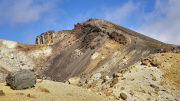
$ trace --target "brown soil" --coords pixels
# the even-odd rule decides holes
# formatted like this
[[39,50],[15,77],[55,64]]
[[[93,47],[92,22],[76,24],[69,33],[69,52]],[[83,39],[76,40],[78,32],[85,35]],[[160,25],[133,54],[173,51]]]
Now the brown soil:
[[[65,83],[56,82],[45,80],[43,81],[40,82],[42,83],[39,83],[35,84],[35,87],[33,88],[22,90],[13,90],[8,86],[6,86],[6,83],[0,83],[0,90],[4,90],[3,91],[5,95],[6,96],[0,96],[0,100],[3,101],[22,101],[22,100],[29,101],[65,101],[112,101],[114,100],[110,100],[105,96],[98,95],[94,93],[88,91],[82,88],[70,85],[64,84]],[[41,81],[39,80],[38,80],[38,82]]]

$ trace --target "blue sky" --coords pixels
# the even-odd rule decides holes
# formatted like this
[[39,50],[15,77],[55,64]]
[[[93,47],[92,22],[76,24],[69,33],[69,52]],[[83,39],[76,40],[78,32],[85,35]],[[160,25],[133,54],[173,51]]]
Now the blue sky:
[[110,21],[117,24],[136,31],[143,34],[166,43],[180,45],[180,0],[0,0],[0,39],[3,39],[15,41],[27,44],[34,44],[36,36],[40,35],[41,33],[46,32],[50,30],[54,30],[56,31],[73,29],[75,24],[83,22],[91,18],[102,19]]

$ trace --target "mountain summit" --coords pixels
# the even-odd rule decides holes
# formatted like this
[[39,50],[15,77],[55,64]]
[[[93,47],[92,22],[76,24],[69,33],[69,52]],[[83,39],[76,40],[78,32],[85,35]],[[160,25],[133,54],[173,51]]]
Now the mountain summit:
[[[47,32],[43,33],[36,38],[36,44],[38,45],[45,44],[52,48],[53,54],[47,59],[45,63],[42,67],[47,67],[47,69],[42,71],[44,75],[51,78],[51,80],[59,81],[64,82],[62,81],[67,80],[71,77],[80,76],[83,78],[98,70],[103,67],[106,72],[101,75],[111,75],[120,69],[124,69],[128,67],[134,63],[149,55],[150,54],[158,52],[158,49],[162,49],[161,48],[169,50],[173,47],[172,46],[156,40],[131,30],[108,21],[96,19],[89,19],[88,21],[74,25],[74,30],[67,30],[56,32],[52,30]],[[125,56],[129,58],[127,59],[126,65],[121,62]],[[118,57],[113,61],[114,57]],[[107,63],[111,61],[114,63]]]

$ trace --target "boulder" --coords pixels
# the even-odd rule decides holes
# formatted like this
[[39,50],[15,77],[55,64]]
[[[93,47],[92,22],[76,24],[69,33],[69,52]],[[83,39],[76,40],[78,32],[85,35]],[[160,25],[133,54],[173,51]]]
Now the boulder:
[[7,75],[9,76],[6,77],[6,81],[8,85],[10,85],[11,88],[15,90],[25,89],[30,87],[34,86],[35,83],[36,85],[36,79],[37,81],[36,77],[33,72],[29,71],[30,70],[22,69],[24,70],[17,71],[13,71]]

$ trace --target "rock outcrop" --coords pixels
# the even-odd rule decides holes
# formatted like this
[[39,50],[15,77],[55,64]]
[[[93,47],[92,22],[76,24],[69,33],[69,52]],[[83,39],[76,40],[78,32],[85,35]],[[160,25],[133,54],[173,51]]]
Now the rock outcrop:
[[56,32],[54,30],[50,30],[50,31],[43,33],[40,35],[36,37],[36,39],[35,43],[38,44],[44,44],[51,45],[56,43],[62,40],[71,34],[73,32],[71,30],[67,30]]
[[10,85],[11,88],[17,90],[25,89],[31,87],[35,86],[33,85],[36,84],[36,75],[35,77],[34,73],[33,73],[28,70],[24,69],[20,71],[14,71],[8,74],[7,78],[6,76],[6,81],[8,85]]

